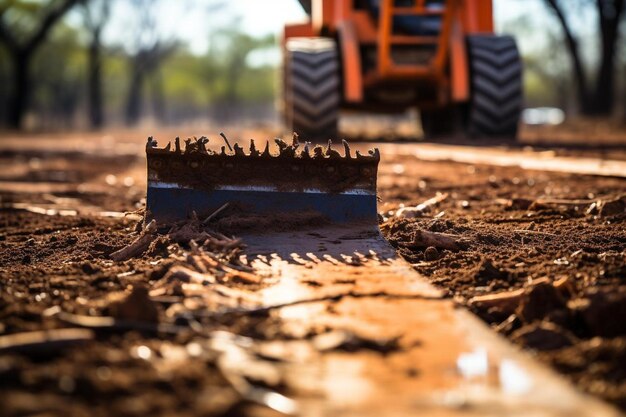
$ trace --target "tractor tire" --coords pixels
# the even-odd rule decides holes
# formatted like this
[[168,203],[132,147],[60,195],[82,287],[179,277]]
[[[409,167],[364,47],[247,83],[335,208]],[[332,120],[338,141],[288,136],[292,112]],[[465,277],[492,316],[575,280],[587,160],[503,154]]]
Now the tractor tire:
[[338,128],[339,108],[341,99],[340,92],[340,64],[336,44],[334,40],[327,38],[290,38],[286,44],[284,75],[284,112],[287,129],[298,134],[302,140],[317,142],[338,138]]
[[522,64],[519,52],[513,37],[509,36],[485,35],[472,35],[467,38],[470,84],[470,99],[468,109],[466,130],[469,136],[473,138],[485,138],[485,137],[515,140],[523,102]]
[[462,108],[458,105],[439,109],[420,109],[419,111],[422,131],[424,139],[429,140],[448,139],[463,135],[464,117]]

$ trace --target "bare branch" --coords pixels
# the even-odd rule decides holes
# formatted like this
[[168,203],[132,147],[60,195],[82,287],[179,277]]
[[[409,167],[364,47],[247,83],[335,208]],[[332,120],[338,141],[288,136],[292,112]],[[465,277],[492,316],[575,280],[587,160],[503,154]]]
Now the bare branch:
[[56,22],[61,18],[75,5],[83,0],[65,0],[58,8],[54,9],[45,16],[41,24],[32,37],[23,47],[24,50],[34,50],[43,42]]

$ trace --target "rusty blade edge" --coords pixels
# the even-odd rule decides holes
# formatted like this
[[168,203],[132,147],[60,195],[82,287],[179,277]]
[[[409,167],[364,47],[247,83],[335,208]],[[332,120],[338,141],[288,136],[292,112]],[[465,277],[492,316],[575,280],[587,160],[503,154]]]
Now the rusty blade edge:
[[359,151],[355,152],[355,158],[352,157],[350,147],[347,141],[341,140],[345,151],[343,156],[337,151],[332,148],[332,141],[325,147],[317,145],[310,150],[310,143],[306,142],[301,150],[297,150],[301,144],[295,140],[290,146],[281,139],[275,139],[278,150],[277,154],[271,153],[268,140],[263,152],[257,150],[254,140],[251,140],[249,150],[247,154],[239,144],[235,143],[233,147],[233,153],[227,153],[225,145],[221,147],[221,152],[215,152],[206,148],[209,139],[205,137],[195,138],[189,138],[185,140],[185,147],[181,146],[180,138],[175,138],[173,149],[171,140],[164,148],[159,148],[156,140],[152,136],[147,138],[146,149],[146,154],[153,154],[205,155],[211,157],[235,157],[258,158],[279,158],[302,159],[352,160],[372,162],[378,162],[380,158],[380,151],[376,148],[369,150],[367,155],[363,155]]

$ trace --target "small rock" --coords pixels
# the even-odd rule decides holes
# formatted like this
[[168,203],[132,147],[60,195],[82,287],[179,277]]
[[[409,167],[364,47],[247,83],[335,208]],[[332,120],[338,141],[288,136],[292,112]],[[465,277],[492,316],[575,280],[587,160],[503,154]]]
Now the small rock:
[[100,268],[99,268],[88,261],[84,261],[86,262],[81,263],[81,269],[84,273],[88,275],[92,275],[100,271]]
[[149,297],[148,289],[142,286],[134,286],[130,294],[121,300],[112,302],[108,307],[108,311],[110,315],[118,319],[149,322],[156,323],[159,321],[159,312],[157,306]]
[[540,320],[554,310],[562,309],[566,307],[566,301],[558,290],[549,282],[547,280],[536,283],[527,289],[515,313],[526,323],[530,323],[536,320]]
[[439,254],[438,250],[434,247],[431,246],[427,248],[426,249],[424,253],[424,259],[427,261],[433,261],[438,259],[439,258]]
[[534,202],[534,200],[527,199],[523,198],[512,198],[508,204],[508,208],[514,210],[528,210],[528,209]]
[[612,216],[624,213],[626,212],[626,196],[621,196],[617,198],[612,200],[603,201],[598,204],[599,208],[599,212],[600,216]]
[[605,291],[594,291],[582,302],[578,304],[578,308],[584,321],[593,335],[607,337],[613,337],[626,334],[626,292],[622,291],[615,291],[611,292]]
[[576,337],[566,330],[550,322],[540,322],[527,325],[513,332],[511,336],[512,340],[523,345],[534,349],[543,350],[553,350],[562,348],[573,345],[576,341]]
[[483,259],[475,275],[476,280],[480,282],[488,282],[495,279],[508,279],[508,272],[497,267],[491,261],[487,259]]

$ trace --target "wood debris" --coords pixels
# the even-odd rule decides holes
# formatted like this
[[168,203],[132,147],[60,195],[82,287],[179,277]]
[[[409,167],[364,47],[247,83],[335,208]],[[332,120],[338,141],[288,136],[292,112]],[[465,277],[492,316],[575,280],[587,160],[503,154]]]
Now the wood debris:
[[408,248],[424,248],[433,247],[439,249],[446,249],[455,251],[463,249],[463,244],[460,240],[460,236],[449,234],[422,230],[418,230],[414,234],[410,242],[403,242],[401,245]]
[[567,298],[570,296],[572,289],[572,284],[569,277],[563,277],[551,283],[547,278],[542,278],[531,281],[526,287],[509,291],[476,296],[468,300],[468,305],[482,309],[487,310],[491,308],[496,308],[502,312],[508,314],[513,314],[523,302],[525,298],[531,294],[536,289],[545,286],[549,286],[555,289],[562,297]]
[[18,333],[0,336],[0,353],[14,352],[30,354],[47,354],[95,339],[94,333],[91,330],[70,328],[72,329],[58,329],[28,332]]
[[139,237],[127,246],[115,252],[111,253],[110,258],[115,261],[120,262],[143,254],[157,237],[157,224],[155,220],[152,220],[144,229]]
[[570,208],[577,209],[580,207],[586,207],[585,214],[589,215],[612,216],[626,213],[626,195],[618,195],[620,196],[601,199],[575,199],[539,198],[534,200],[523,198],[501,199],[495,199],[496,203],[504,205],[513,210],[540,210],[564,208]]
[[431,198],[416,206],[412,207],[403,207],[397,210],[394,217],[401,218],[414,218],[422,216],[425,212],[429,210],[436,205],[448,198],[449,194],[447,193],[438,193],[437,195]]

